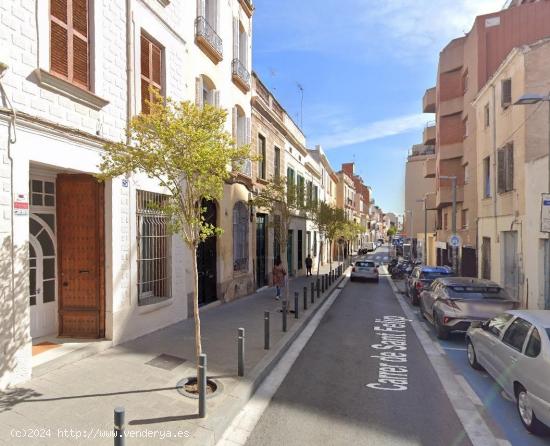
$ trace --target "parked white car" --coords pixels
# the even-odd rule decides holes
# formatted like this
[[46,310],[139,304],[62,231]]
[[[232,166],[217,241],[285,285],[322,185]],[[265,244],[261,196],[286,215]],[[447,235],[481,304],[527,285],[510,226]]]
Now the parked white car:
[[484,368],[516,403],[520,419],[528,431],[537,434],[547,433],[550,422],[550,310],[510,310],[482,323],[473,323],[467,332],[467,354],[470,365],[476,369]]

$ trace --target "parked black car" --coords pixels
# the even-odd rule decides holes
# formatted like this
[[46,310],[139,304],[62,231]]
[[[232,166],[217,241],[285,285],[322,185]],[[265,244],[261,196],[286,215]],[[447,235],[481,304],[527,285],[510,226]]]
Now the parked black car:
[[421,265],[415,267],[406,282],[406,293],[413,305],[418,305],[420,293],[424,290],[429,288],[432,282],[436,279],[442,277],[448,277],[453,276],[453,272],[448,266],[431,266]]

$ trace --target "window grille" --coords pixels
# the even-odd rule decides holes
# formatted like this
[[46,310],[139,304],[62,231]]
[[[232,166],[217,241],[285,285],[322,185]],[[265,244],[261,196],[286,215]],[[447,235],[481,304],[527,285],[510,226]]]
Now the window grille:
[[169,196],[152,192],[138,190],[136,195],[138,261],[138,305],[144,305],[151,304],[170,297],[171,293],[170,285],[171,281],[170,260],[170,236],[168,228],[168,217],[162,208],[167,202]]
[[247,208],[243,202],[237,202],[233,210],[233,242],[234,264],[234,272],[243,272],[248,270],[248,239],[249,217]]

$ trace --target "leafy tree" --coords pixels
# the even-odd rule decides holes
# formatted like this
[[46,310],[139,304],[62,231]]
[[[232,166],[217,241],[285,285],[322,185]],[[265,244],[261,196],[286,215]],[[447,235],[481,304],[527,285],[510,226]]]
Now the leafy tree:
[[[284,265],[288,265],[287,252],[288,234],[291,222],[293,217],[306,209],[302,195],[297,189],[295,184],[291,184],[286,177],[280,176],[274,176],[252,201],[254,205],[267,211],[270,215],[278,217],[278,227],[274,228],[278,238],[279,245],[283,254],[281,257]],[[288,302],[288,285],[285,288],[285,301]],[[274,225],[273,219],[270,224]],[[289,270],[286,274],[290,274]]]
[[344,210],[340,208],[331,207],[331,217],[327,225],[326,233],[326,237],[329,241],[330,261],[330,269],[332,269],[333,248],[333,244],[341,234],[344,226],[346,222],[346,218]]
[[169,98],[163,99],[153,90],[154,98],[149,104],[149,113],[133,117],[127,128],[130,145],[122,143],[110,143],[105,146],[100,167],[100,178],[107,179],[140,172],[157,181],[171,194],[160,207],[169,219],[171,232],[180,234],[184,242],[191,251],[193,268],[193,309],[195,329],[195,352],[197,359],[202,352],[201,331],[198,302],[197,246],[209,237],[221,234],[221,229],[206,222],[203,214],[205,209],[201,207],[202,200],[218,200],[222,197],[224,184],[249,156],[249,146],[238,147],[233,139],[224,129],[227,116],[227,111],[208,105],[199,107],[190,102],[178,102]]
[[394,237],[397,232],[397,228],[395,226],[391,226],[387,231],[387,236],[390,237]]

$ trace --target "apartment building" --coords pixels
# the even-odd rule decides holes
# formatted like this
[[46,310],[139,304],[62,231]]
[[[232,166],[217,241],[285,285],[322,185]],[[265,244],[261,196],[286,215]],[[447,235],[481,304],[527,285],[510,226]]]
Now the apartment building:
[[[336,201],[337,185],[338,179],[325,153],[320,145],[316,145],[315,149],[308,149],[309,155],[315,163],[319,166],[320,174],[319,197],[319,202],[324,202],[332,206],[336,207]],[[327,262],[330,257],[330,247],[323,238],[322,234],[319,234],[318,256],[320,257],[320,264],[322,265]]]
[[[403,229],[403,234],[417,240],[416,256],[423,259],[425,230],[427,230],[427,239],[430,246],[429,251],[432,252],[435,238],[437,211],[435,207],[433,191],[435,190],[435,182],[434,175],[425,176],[425,169],[429,166],[430,170],[435,166],[436,158],[434,145],[435,141],[435,125],[428,124],[424,131],[424,143],[413,146],[407,160],[405,168],[405,211]],[[427,264],[436,264],[435,257],[428,255]],[[425,207],[428,211],[425,216]]]
[[361,225],[364,229],[363,233],[354,241],[352,248],[355,249],[359,249],[367,241],[368,221],[368,217],[370,202],[365,200],[365,195],[364,190],[366,187],[362,178],[355,173],[355,163],[353,162],[342,164],[342,170],[353,182],[355,192],[354,199],[354,204],[353,221]]
[[[95,179],[104,143],[124,140],[126,123],[134,115],[146,111],[149,86],[164,95],[203,103],[207,101],[229,110],[227,128],[246,142],[250,131],[250,53],[252,5],[248,0],[153,1],[97,2],[92,0],[63,2],[45,1],[1,3],[0,63],[7,66],[0,80],[3,87],[0,103],[0,147],[3,163],[0,235],[3,244],[0,259],[1,288],[0,335],[0,388],[28,379],[33,369],[32,344],[46,340],[56,343],[56,336],[67,338],[100,338],[117,344],[186,318],[192,302],[191,258],[178,236],[168,234],[166,216],[145,206],[149,201],[163,202],[166,192],[158,183],[139,174],[100,183]],[[232,239],[249,240],[248,213],[249,186],[244,178],[226,186],[224,202],[210,205],[210,216],[229,236],[202,247],[199,256],[202,304],[217,299],[229,300],[253,288],[253,261],[246,248],[236,248]]]
[[426,91],[423,101],[423,111],[436,113],[435,143],[436,149],[436,163],[426,159],[425,177],[435,176],[435,191],[428,199],[438,209],[437,236],[437,260],[439,264],[448,264],[450,260],[450,250],[447,243],[451,233],[452,211],[452,201],[451,181],[441,177],[452,176],[457,177],[457,231],[462,240],[460,268],[463,275],[477,276],[477,191],[476,138],[477,132],[475,114],[472,103],[480,90],[492,76],[513,48],[523,44],[532,43],[549,35],[550,2],[531,2],[520,4],[498,12],[477,17],[471,30],[465,36],[452,40],[440,53],[436,86]]
[[[306,145],[306,138],[302,131],[294,122],[287,113],[283,113],[284,125],[286,130],[285,153],[286,179],[290,187],[296,190],[296,199],[300,201],[303,206],[311,199],[315,186],[317,200],[319,195],[320,169],[309,155]],[[309,253],[307,244],[308,232],[310,242],[308,247],[313,248],[313,238],[318,239],[317,230],[313,228],[312,223],[308,220],[306,211],[299,211],[293,218],[289,228],[287,242],[287,257],[289,274],[295,276],[305,274],[305,259]],[[313,259],[316,265],[316,254]],[[318,251],[317,245],[314,251]]]
[[[252,176],[255,180],[255,190],[259,191],[265,187],[271,179],[284,176],[286,137],[286,131],[284,125],[284,111],[277,101],[261,81],[256,73],[252,73],[252,146],[259,158],[252,170]],[[256,288],[260,288],[271,283],[274,259],[278,256],[282,257],[279,230],[278,216],[268,215],[267,211],[260,209],[255,209],[251,211],[256,222],[255,253]]]
[[541,232],[541,193],[547,191],[549,182],[548,137],[548,107],[542,103],[531,105],[513,105],[525,93],[545,95],[550,91],[550,38],[533,44],[518,47],[511,52],[480,92],[474,102],[477,133],[477,138],[478,228],[478,244],[480,248],[479,277],[497,281],[507,288],[511,295],[520,300],[523,307],[534,309],[550,309],[550,241],[547,233]]

